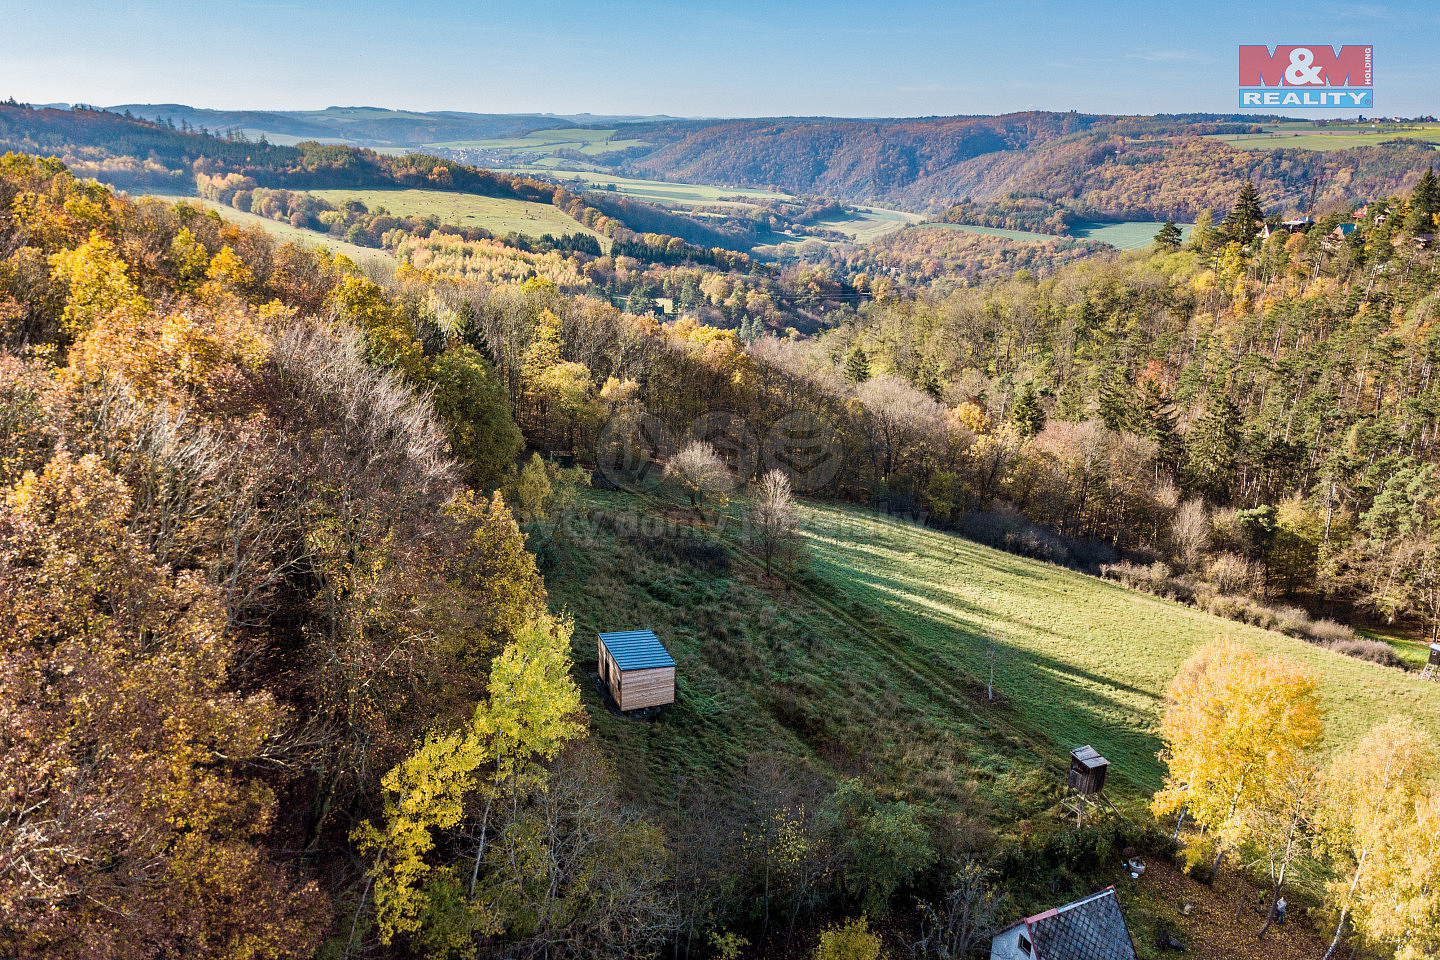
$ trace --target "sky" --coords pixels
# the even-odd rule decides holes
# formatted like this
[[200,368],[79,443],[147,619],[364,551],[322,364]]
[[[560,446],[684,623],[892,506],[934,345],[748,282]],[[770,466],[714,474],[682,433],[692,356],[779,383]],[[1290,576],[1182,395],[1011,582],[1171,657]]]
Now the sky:
[[[1031,109],[1130,114],[1237,111],[1237,44],[1374,44],[1376,115],[1440,115],[1440,2],[1356,3],[1282,0],[917,2],[913,0],[632,0],[575,2],[304,0],[0,0],[0,96],[31,103],[175,103],[219,109],[316,109],[331,105],[440,110],[702,116],[917,116],[998,113]],[[1313,117],[1337,114],[1319,110],[1291,112]]]

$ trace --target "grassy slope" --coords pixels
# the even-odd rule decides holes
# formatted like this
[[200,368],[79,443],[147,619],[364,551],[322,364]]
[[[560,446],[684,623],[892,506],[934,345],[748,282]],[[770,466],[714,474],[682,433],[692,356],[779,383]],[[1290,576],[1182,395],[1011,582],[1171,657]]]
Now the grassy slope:
[[567,169],[560,160],[559,165],[525,164],[499,168],[510,172],[530,174],[542,174],[563,179],[578,179],[584,181],[590,189],[605,189],[614,185],[614,192],[664,205],[686,206],[709,205],[725,202],[743,202],[750,198],[773,199],[789,199],[789,195],[758,189],[729,188],[697,184],[622,177],[607,173]]
[[1020,230],[1016,230],[975,225],[927,221],[920,225],[929,228],[934,227],[997,237],[1022,242],[1044,242],[1056,239],[1056,235]]
[[477,140],[438,142],[426,146],[455,149],[481,149],[529,155],[546,155],[559,151],[573,151],[588,155],[596,155],[648,145],[647,141],[615,137],[616,129],[564,128],[534,131],[521,137],[498,138]]
[[328,189],[312,191],[315,195],[338,205],[349,199],[360,200],[372,213],[381,206],[396,216],[424,216],[433,214],[443,221],[462,227],[486,229],[497,235],[513,232],[536,237],[546,234],[586,233],[599,236],[550,204],[451,192],[412,189],[383,190]]
[[[560,564],[549,576],[553,599],[576,617],[577,671],[593,671],[596,630],[653,626],[679,662],[679,701],[651,723],[617,718],[603,709],[593,683],[582,684],[596,730],[618,753],[640,761],[631,781],[638,794],[665,804],[679,780],[701,772],[724,777],[754,752],[776,750],[810,757],[833,772],[860,775],[895,794],[1012,822],[1039,815],[1057,800],[1068,748],[1089,741],[1112,759],[1113,794],[1132,807],[1159,782],[1157,726],[1163,688],[1191,649],[1223,633],[1306,662],[1322,677],[1329,747],[1341,746],[1389,713],[1407,711],[1426,723],[1440,727],[1440,688],[1273,633],[1226,621],[1099,580],[853,508],[810,506],[803,511],[813,574],[769,582],[726,534],[731,565],[722,571],[688,560],[696,539],[659,533],[686,531],[687,513],[674,505],[613,493],[590,492],[585,503],[592,512],[560,549]],[[996,635],[1005,654],[996,673],[1004,703],[991,706],[983,696],[983,636]],[[647,535],[593,519],[599,515],[637,517]]]
[[[1144,249],[1150,247],[1158,230],[1163,226],[1163,222],[1153,221],[1128,221],[1116,223],[1089,223],[1077,224],[1071,231],[1071,235],[1077,238],[1103,242],[1122,250]],[[1177,224],[1181,230],[1183,238],[1188,239],[1190,233],[1193,229],[1193,224]]]
[[201,198],[187,196],[182,198],[166,197],[161,199],[172,200],[179,199],[217,211],[222,217],[243,227],[259,226],[282,242],[290,242],[309,247],[322,246],[334,252],[341,253],[358,262],[374,258],[393,259],[389,251],[352,244],[318,232],[294,227],[287,221],[278,221]]

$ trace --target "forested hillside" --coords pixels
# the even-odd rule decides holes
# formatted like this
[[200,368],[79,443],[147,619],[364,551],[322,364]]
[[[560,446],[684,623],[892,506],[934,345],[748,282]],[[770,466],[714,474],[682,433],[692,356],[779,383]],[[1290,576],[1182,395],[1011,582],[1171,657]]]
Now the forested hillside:
[[1115,118],[1073,114],[1027,113],[993,117],[868,121],[817,119],[655,123],[632,129],[653,144],[600,158],[630,172],[669,179],[763,187],[833,196],[848,202],[886,202],[911,209],[944,208],[965,200],[975,201],[989,218],[964,221],[1058,233],[1066,223],[1084,219],[1192,219],[1202,209],[1218,210],[1225,185],[1242,176],[1256,180],[1281,210],[1307,206],[1317,177],[1320,209],[1407,189],[1421,170],[1434,161],[1435,151],[1428,143],[1401,140],[1381,146],[1330,152],[1287,149],[1247,152],[1204,137],[1209,134],[1250,129],[1257,118],[1195,117]]

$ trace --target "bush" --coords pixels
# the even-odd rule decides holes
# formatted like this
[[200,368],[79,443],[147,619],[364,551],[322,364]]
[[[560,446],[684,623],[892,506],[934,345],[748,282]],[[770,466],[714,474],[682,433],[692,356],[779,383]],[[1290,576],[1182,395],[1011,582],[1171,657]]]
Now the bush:
[[1355,639],[1355,633],[1352,627],[1342,624],[1330,619],[1315,620],[1310,623],[1307,631],[1310,638],[1317,643],[1327,644]]
[[867,919],[863,915],[842,925],[831,927],[821,933],[819,943],[813,955],[815,960],[879,960],[886,956],[880,937],[869,931]]
[[1278,608],[1274,611],[1277,622],[1276,629],[1291,636],[1304,636],[1308,637],[1311,621],[1307,612],[1300,608],[1291,606]]
[[1325,647],[1348,656],[1366,660],[1386,666],[1405,669],[1404,662],[1389,645],[1381,641],[1354,638],[1332,641],[1324,645]]
[[1230,553],[1222,553],[1208,564],[1206,574],[1208,579],[1223,593],[1249,593],[1257,592],[1260,585],[1260,573],[1254,565],[1238,554]]

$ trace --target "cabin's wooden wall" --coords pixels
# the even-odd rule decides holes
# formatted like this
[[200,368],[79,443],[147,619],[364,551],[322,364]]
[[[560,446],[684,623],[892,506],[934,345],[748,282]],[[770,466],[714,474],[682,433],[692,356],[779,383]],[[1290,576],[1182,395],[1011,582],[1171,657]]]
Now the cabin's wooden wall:
[[625,711],[666,704],[674,703],[675,667],[661,667],[652,669],[631,671],[620,675],[620,695],[616,698],[621,710]]
[[602,640],[598,644],[597,660],[598,664],[598,671],[609,689],[611,696],[619,706],[621,702],[620,672],[616,666],[612,657]]

